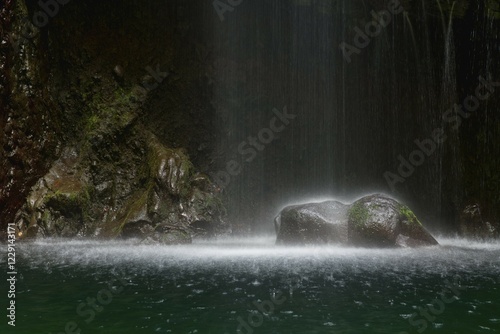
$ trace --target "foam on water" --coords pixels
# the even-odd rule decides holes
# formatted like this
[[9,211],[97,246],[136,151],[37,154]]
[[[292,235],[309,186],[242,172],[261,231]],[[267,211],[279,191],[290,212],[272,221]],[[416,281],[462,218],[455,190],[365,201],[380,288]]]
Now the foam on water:
[[230,238],[213,241],[198,241],[190,245],[165,246],[153,245],[141,245],[134,241],[61,240],[54,239],[41,240],[30,243],[22,243],[18,245],[18,255],[29,265],[37,266],[41,264],[51,263],[54,267],[58,264],[72,264],[87,265],[94,264],[113,265],[127,263],[144,266],[171,265],[196,266],[253,266],[257,264],[261,266],[284,267],[292,265],[306,270],[320,265],[336,263],[362,263],[368,268],[392,267],[403,264],[424,267],[431,265],[452,267],[457,264],[461,267],[476,266],[481,263],[487,263],[492,266],[500,267],[500,242],[484,242],[455,238],[438,238],[441,246],[428,247],[412,249],[382,249],[343,247],[333,245],[304,247],[276,246],[272,236],[249,238]]

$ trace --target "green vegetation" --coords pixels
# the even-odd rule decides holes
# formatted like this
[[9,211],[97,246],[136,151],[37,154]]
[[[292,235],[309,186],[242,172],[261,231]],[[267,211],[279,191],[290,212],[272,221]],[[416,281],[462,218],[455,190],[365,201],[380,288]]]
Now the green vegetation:
[[470,0],[456,0],[454,1],[444,0],[429,1],[429,14],[440,15],[444,18],[442,19],[447,21],[450,15],[454,18],[463,18],[466,14],[469,9],[470,4]]
[[365,207],[363,203],[354,203],[356,204],[352,205],[348,212],[348,217],[349,221],[354,223],[354,226],[361,227],[363,227],[367,223],[370,218],[370,214],[369,209]]
[[85,128],[86,134],[90,137],[100,130],[109,132],[115,128],[121,128],[126,126],[136,117],[132,107],[130,107],[136,99],[133,92],[119,88],[114,93],[112,97],[104,97],[101,93],[97,93],[91,96],[84,94],[84,102],[88,105],[90,115],[87,119]]
[[134,195],[130,198],[128,202],[124,207],[124,211],[122,215],[118,218],[114,224],[110,222],[110,225],[114,225],[112,228],[112,232],[115,236],[120,234],[126,224],[141,213],[141,211],[147,208],[147,203],[149,195],[153,188],[151,184],[146,190],[140,190]]
[[52,235],[55,230],[64,235],[65,231],[73,235],[79,232],[82,227],[87,228],[90,226],[91,217],[89,212],[91,205],[91,188],[78,185],[69,185],[75,187],[72,189],[58,189],[51,191],[45,195],[42,205],[36,210],[42,210],[42,215],[38,221],[31,221],[29,226],[40,225],[45,232],[46,236]]
[[75,209],[82,209],[90,205],[90,195],[88,189],[79,189],[81,190],[70,192],[65,192],[58,190],[52,193],[47,194],[45,201],[46,205],[54,209],[62,212],[67,211],[68,214],[72,214]]
[[407,206],[403,205],[402,204],[399,208],[399,210],[400,214],[404,216],[406,219],[402,222],[409,224],[411,224],[422,225],[413,212]]

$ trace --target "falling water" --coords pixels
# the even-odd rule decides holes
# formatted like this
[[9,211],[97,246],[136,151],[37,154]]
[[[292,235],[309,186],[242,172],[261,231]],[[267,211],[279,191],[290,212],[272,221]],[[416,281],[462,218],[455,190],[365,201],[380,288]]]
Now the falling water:
[[[442,207],[457,207],[460,171],[455,171],[449,163],[457,163],[459,147],[457,133],[408,178],[391,189],[383,176],[386,171],[397,173],[399,154],[406,159],[416,147],[413,140],[430,138],[433,130],[442,126],[442,114],[457,102],[453,36],[454,8],[436,8],[426,2],[403,2],[405,12],[392,15],[386,28],[347,63],[339,46],[342,41],[354,46],[355,28],[363,29],[372,19],[371,12],[388,9],[385,1],[264,1],[244,2],[231,12],[226,12],[224,21],[213,20],[215,78],[214,105],[219,116],[221,130],[219,166],[224,171],[227,161],[236,160],[243,166],[242,172],[231,178],[224,191],[232,218],[248,225],[270,225],[270,221],[280,208],[288,203],[304,201],[319,197],[335,197],[349,200],[365,192],[381,191],[412,202],[419,215],[439,226]],[[275,107],[281,111],[284,106],[297,117],[248,163],[238,151],[238,145],[268,126]],[[443,158],[449,165],[443,166]],[[443,193],[455,195],[447,197]]]

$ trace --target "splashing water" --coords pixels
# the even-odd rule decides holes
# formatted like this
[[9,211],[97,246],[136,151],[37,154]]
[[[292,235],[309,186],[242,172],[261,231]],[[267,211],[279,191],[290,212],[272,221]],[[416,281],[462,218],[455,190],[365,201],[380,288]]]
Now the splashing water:
[[[276,247],[272,236],[246,239],[230,239],[179,246],[138,246],[130,242],[112,242],[48,240],[19,244],[19,296],[17,333],[63,332],[67,322],[73,322],[85,333],[237,333],[238,327],[242,333],[385,333],[414,332],[425,327],[428,333],[476,333],[499,330],[500,323],[497,304],[500,299],[500,243],[474,242],[461,239],[439,239],[442,246],[416,249],[373,249],[333,247]],[[119,290],[122,285],[124,290],[107,299],[107,290]],[[97,311],[87,304],[89,298],[95,300]]]

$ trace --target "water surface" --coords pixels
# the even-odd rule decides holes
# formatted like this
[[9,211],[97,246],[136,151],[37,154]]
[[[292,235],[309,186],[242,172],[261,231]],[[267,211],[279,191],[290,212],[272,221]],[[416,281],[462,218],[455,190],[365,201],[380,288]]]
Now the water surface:
[[[6,333],[65,333],[65,327],[80,333],[214,333],[280,333],[491,333],[500,332],[500,243],[473,242],[459,239],[439,239],[442,246],[416,249],[372,249],[333,247],[283,247],[274,245],[274,238],[231,239],[180,246],[137,246],[130,242],[66,241],[52,240],[18,244],[17,320],[15,329],[7,328]],[[5,268],[5,259],[1,263]]]

